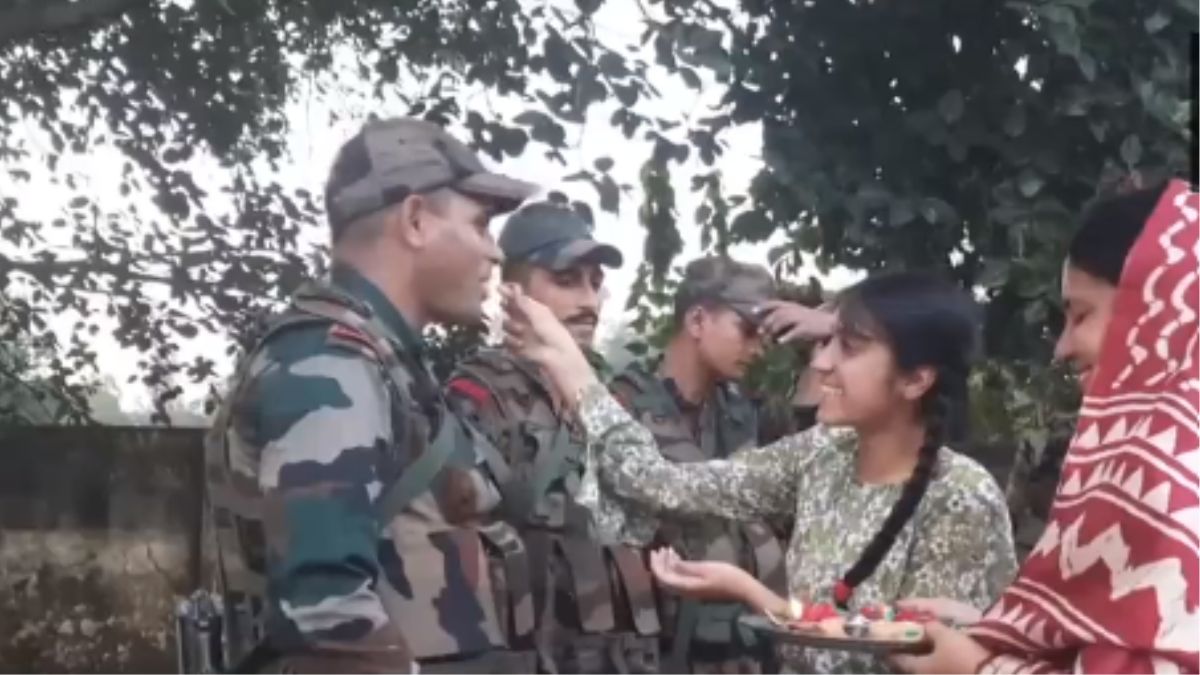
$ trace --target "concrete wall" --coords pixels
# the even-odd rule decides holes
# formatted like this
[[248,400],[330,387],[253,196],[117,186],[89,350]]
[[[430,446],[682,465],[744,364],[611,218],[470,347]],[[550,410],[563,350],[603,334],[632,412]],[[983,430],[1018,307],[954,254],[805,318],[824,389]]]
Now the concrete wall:
[[41,428],[0,430],[0,672],[170,672],[174,670],[172,612],[175,599],[195,586],[200,573],[200,537],[202,498],[202,431],[191,429],[177,430],[97,427],[89,428]]

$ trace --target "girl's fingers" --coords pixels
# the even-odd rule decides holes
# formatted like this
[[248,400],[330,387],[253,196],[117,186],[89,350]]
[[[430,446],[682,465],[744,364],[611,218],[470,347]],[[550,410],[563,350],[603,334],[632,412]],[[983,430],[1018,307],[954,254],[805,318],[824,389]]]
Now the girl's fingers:
[[801,337],[803,333],[802,329],[798,324],[792,326],[786,333],[776,338],[776,341],[781,344],[789,343]]

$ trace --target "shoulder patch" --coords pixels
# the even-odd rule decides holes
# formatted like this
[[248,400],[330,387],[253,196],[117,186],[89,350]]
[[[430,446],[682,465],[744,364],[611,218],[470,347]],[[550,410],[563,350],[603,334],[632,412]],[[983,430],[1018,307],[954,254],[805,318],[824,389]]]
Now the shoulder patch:
[[361,331],[335,321],[327,332],[327,344],[348,349],[359,353],[373,360],[378,360],[379,358],[371,338]]
[[478,383],[466,378],[461,377],[451,380],[447,386],[448,390],[452,392],[466,397],[478,406],[483,406],[492,401],[492,397],[489,391],[485,387]]

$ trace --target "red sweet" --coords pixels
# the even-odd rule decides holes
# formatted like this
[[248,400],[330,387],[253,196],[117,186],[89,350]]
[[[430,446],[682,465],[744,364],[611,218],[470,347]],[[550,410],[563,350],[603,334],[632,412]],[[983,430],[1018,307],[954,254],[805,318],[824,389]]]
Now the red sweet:
[[861,608],[860,613],[864,618],[871,620],[881,620],[885,618],[886,612],[886,607],[882,605],[868,605]]
[[833,590],[833,595],[835,600],[838,605],[845,606],[853,593],[853,588],[848,585],[844,580],[838,580],[835,584]]
[[936,616],[932,613],[927,611],[902,608],[898,610],[895,617],[897,621],[909,621],[919,623],[929,622],[936,620]]
[[836,608],[832,605],[827,603],[810,604],[805,607],[801,617],[801,621],[806,622],[818,622],[826,619],[839,617],[840,615]]

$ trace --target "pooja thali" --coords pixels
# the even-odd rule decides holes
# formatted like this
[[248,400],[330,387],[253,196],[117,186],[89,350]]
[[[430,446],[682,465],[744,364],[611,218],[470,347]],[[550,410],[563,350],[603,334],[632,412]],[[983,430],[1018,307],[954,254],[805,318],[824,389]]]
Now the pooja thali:
[[829,605],[812,605],[798,610],[794,606],[790,617],[778,617],[771,615],[747,615],[740,618],[742,624],[753,631],[764,634],[776,640],[811,648],[884,654],[901,653],[926,653],[932,648],[923,628],[923,623],[934,618],[923,613],[911,612],[898,614],[882,608],[870,608],[856,613],[842,612]]

